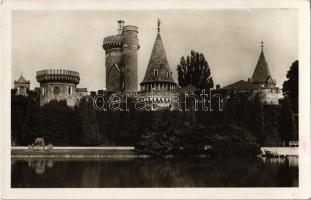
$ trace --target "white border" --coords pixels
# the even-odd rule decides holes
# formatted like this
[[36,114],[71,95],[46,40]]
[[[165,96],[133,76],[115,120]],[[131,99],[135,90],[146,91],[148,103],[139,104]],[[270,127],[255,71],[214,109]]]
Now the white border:
[[[120,0],[116,1],[108,0],[101,1],[97,0],[56,0],[52,1],[44,0],[3,0],[1,4],[1,74],[1,97],[0,102],[1,108],[0,112],[1,116],[0,124],[2,165],[1,166],[1,198],[8,199],[71,199],[75,198],[80,199],[171,199],[208,199],[206,198],[221,199],[227,198],[236,199],[256,199],[271,198],[269,199],[291,198],[306,199],[311,197],[310,190],[310,182],[311,178],[310,173],[310,97],[310,14],[309,10],[310,6],[308,1],[288,1],[282,0],[266,1],[247,1],[239,0],[233,1],[175,0],[160,1],[142,0]],[[299,15],[299,79],[299,107],[300,119],[299,130],[300,134],[299,161],[299,187],[295,188],[159,188],[137,189],[118,189],[114,188],[110,189],[101,188],[83,189],[10,189],[10,182],[11,174],[10,141],[10,99],[11,75],[11,11],[16,10],[29,9],[33,10],[50,9],[86,10],[93,9],[160,9],[247,9],[250,8],[297,8]]]

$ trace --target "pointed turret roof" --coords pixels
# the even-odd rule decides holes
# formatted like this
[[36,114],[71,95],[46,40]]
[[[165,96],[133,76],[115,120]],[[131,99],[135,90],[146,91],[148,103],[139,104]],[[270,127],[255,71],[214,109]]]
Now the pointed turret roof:
[[26,80],[22,75],[21,73],[20,78],[15,82],[20,83],[29,83],[29,81],[26,81]]
[[262,48],[261,51],[257,64],[252,77],[252,80],[254,83],[258,83],[265,82],[269,79],[267,78],[271,78],[271,76],[268,65],[265,58],[263,50],[263,41],[261,47]]
[[158,32],[156,38],[151,55],[146,72],[145,76],[141,84],[143,83],[154,82],[168,82],[175,83],[173,79],[172,78],[172,73],[169,67],[168,61],[166,55],[163,43],[161,37],[160,33],[159,22],[158,23]]

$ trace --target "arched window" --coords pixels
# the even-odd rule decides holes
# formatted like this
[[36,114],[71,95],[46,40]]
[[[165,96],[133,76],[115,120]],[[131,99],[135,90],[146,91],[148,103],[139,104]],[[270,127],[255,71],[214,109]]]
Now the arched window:
[[167,71],[167,77],[169,78],[171,76],[171,72]]
[[154,69],[154,76],[157,77],[158,75],[158,70],[156,69]]

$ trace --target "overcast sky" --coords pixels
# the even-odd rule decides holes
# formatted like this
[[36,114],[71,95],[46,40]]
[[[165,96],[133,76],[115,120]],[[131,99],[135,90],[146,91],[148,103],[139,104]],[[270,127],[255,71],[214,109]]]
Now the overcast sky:
[[164,10],[132,11],[122,10],[118,11],[100,10],[78,11],[14,11],[12,15],[12,80],[16,80],[22,72],[26,79],[31,81],[31,89],[39,85],[35,78],[35,71],[48,68],[57,69],[68,69],[80,72],[80,83],[77,87],[87,87],[89,91],[105,88],[105,53],[102,47],[102,41],[105,36],[117,34],[117,20],[121,19],[125,20],[125,25],[137,25],[139,31],[138,35],[140,46],[138,57],[138,81],[142,82],[157,32],[157,18],[161,18],[161,33],[170,66],[176,80],[176,67],[181,57],[189,54],[191,49],[198,51],[204,54],[209,64],[215,84],[224,86],[240,80],[246,80],[251,77],[260,53],[260,42],[264,40],[264,52],[273,78],[277,80],[277,84],[280,88],[286,77],[286,73],[290,66],[298,57],[297,11],[293,9],[262,9],[240,10],[218,10]]

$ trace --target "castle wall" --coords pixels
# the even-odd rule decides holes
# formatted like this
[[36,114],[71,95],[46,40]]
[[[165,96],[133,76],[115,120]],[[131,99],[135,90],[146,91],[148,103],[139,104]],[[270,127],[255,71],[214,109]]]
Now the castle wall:
[[41,84],[40,87],[40,104],[41,106],[53,100],[57,100],[58,101],[62,100],[66,100],[69,107],[70,106],[74,106],[75,104],[81,97],[76,91],[76,85],[72,83],[54,82],[53,83],[49,83]]
[[106,53],[106,87],[108,91],[120,91],[121,89],[121,73],[117,70],[113,68],[115,64],[120,70],[122,67],[122,62],[121,64],[122,58],[122,50],[120,49],[112,49]]
[[258,93],[261,101],[264,104],[269,104],[278,105],[279,103],[279,99],[283,98],[282,97],[281,91],[279,89],[271,88],[267,88],[265,89],[261,89],[255,92],[256,93]]

